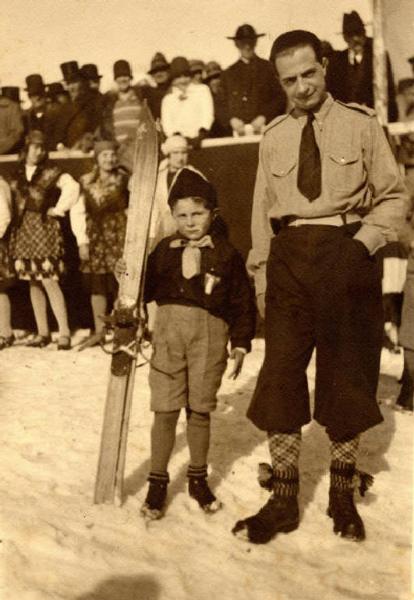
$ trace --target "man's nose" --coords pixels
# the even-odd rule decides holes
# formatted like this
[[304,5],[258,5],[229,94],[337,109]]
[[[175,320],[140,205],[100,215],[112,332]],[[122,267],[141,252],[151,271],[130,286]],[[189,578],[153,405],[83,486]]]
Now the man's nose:
[[297,93],[302,94],[300,93],[304,93],[307,89],[307,85],[303,78],[299,77],[298,76],[297,83]]

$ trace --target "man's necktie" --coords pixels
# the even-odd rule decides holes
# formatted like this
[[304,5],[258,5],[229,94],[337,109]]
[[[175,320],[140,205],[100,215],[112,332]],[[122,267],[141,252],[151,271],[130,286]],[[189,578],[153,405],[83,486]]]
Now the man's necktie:
[[175,239],[170,242],[170,248],[180,248],[185,247],[182,256],[182,274],[185,279],[190,279],[196,275],[200,274],[201,264],[201,252],[200,248],[207,247],[214,248],[214,245],[210,236],[211,235],[206,235],[198,240]]
[[297,181],[297,185],[300,192],[311,201],[319,197],[321,193],[321,163],[319,147],[316,142],[313,125],[314,115],[309,112],[306,124],[302,131],[299,153],[299,161]]

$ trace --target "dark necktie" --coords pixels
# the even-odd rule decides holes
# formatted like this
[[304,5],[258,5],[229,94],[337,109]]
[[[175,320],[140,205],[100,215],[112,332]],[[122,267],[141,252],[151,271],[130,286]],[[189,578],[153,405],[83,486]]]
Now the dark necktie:
[[302,131],[299,153],[299,161],[297,183],[298,189],[310,202],[319,197],[321,193],[321,165],[320,152],[315,137],[313,125],[314,116],[313,113],[308,113],[307,122]]

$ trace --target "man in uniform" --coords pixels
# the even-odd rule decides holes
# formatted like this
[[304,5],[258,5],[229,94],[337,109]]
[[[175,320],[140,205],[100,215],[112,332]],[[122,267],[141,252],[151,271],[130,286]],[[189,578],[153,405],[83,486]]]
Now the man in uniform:
[[333,518],[334,532],[348,539],[361,540],[365,537],[364,524],[354,505],[353,486],[360,433],[383,421],[376,399],[383,325],[382,320],[381,279],[374,253],[387,242],[396,240],[406,214],[407,198],[397,165],[373,110],[354,104],[346,105],[334,100],[326,91],[325,80],[326,59],[322,57],[320,40],[310,32],[298,30],[285,33],[275,40],[270,57],[292,107],[291,112],[278,117],[269,124],[262,139],[252,214],[252,249],[248,260],[254,272],[259,310],[265,317],[265,358],[247,415],[256,426],[267,432],[272,465],[262,478],[262,485],[272,491],[270,499],[257,514],[237,523],[233,530],[236,535],[256,543],[265,543],[280,531],[289,532],[299,525],[298,496],[299,482],[298,461],[301,442],[301,429],[311,418],[306,372],[313,350],[317,349],[314,417],[326,430],[330,440],[331,461],[328,515]]

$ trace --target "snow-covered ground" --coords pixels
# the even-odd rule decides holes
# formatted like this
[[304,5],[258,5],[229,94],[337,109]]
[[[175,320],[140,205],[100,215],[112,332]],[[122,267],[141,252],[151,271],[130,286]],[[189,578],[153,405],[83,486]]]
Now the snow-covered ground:
[[328,489],[328,443],[324,431],[314,422],[305,428],[301,461],[301,523],[299,529],[264,546],[247,545],[230,534],[235,521],[256,511],[268,496],[256,483],[257,463],[268,460],[265,436],[251,425],[244,416],[262,358],[263,341],[257,340],[238,381],[225,380],[220,392],[218,409],[214,415],[211,454],[211,484],[224,504],[223,510],[212,516],[205,515],[187,495],[185,474],[188,458],[183,417],[179,424],[176,447],[170,470],[169,504],[164,519],[146,526],[138,512],[144,497],[148,470],[150,417],[146,366],[138,369],[130,427],[126,474],[124,506],[93,505],[92,500],[110,358],[97,348],[81,352],[57,352],[54,345],[42,350],[15,346],[0,353],[0,435],[2,462],[0,497],[2,578],[0,584],[0,600],[404,600],[410,597],[413,417],[392,410],[390,404],[399,389],[395,380],[382,376],[379,394],[385,422],[363,436],[360,467],[375,475],[375,485],[357,505],[367,528],[367,540],[359,545],[333,536],[331,520],[325,515]]

